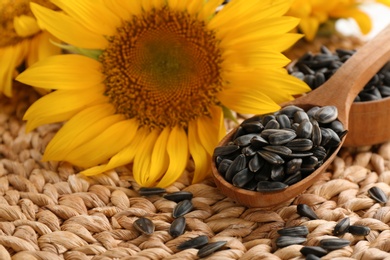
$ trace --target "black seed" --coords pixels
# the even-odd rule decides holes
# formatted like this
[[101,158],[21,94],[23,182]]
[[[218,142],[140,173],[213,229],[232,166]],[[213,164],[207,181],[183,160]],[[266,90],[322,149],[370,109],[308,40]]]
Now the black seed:
[[243,187],[254,179],[254,173],[251,172],[247,169],[249,168],[244,168],[244,169],[240,171],[236,174],[235,175],[232,180],[232,183],[234,186],[242,188]]
[[163,196],[165,199],[170,200],[175,202],[179,202],[183,200],[191,200],[193,198],[193,194],[191,192],[183,191],[177,191],[179,192],[175,192],[167,194]]
[[309,231],[307,227],[305,226],[296,226],[292,227],[289,227],[281,229],[276,232],[282,236],[305,236],[309,234]]
[[260,133],[264,128],[264,127],[260,121],[253,121],[255,122],[250,122],[242,123],[241,125],[245,130],[248,133]]
[[301,167],[303,161],[302,158],[295,158],[287,162],[286,167],[286,174],[293,174],[297,172]]
[[318,219],[318,217],[315,213],[308,205],[304,204],[298,204],[297,207],[297,211],[299,215],[303,217],[307,217],[312,220],[317,219]]
[[150,219],[146,218],[140,218],[133,222],[133,224],[134,228],[144,234],[149,235],[153,233],[155,229],[155,225],[154,224]]
[[357,225],[350,225],[348,231],[350,233],[354,235],[365,236],[367,236],[370,232],[371,231],[369,227],[365,226]]
[[179,217],[172,222],[168,232],[173,237],[177,237],[183,234],[185,230],[186,224],[186,219],[183,217]]
[[309,255],[310,254],[320,257],[325,256],[328,252],[324,248],[317,246],[305,246],[301,248],[300,252],[305,256]]
[[228,169],[232,163],[232,160],[228,159],[224,159],[219,163],[218,168],[218,172],[222,175],[224,176],[226,173]]
[[255,136],[256,136],[259,134],[255,134],[251,133],[253,134],[248,134],[242,135],[233,140],[234,144],[235,144],[242,147],[242,146],[246,146],[250,144],[251,143],[251,139]]
[[162,188],[154,187],[142,187],[139,190],[139,194],[142,196],[161,195],[160,194],[166,193],[166,189]]
[[269,145],[271,146],[264,146],[263,148],[264,150],[272,152],[277,154],[286,156],[291,154],[292,152],[292,150],[285,146],[273,145]]
[[305,242],[306,242],[306,238],[302,237],[286,236],[281,236],[276,239],[276,243],[277,247],[281,248],[284,247],[297,244],[301,244]]
[[188,213],[193,209],[193,205],[191,201],[189,200],[183,200],[178,203],[173,210],[172,215],[173,218],[177,218],[182,216]]
[[277,182],[273,181],[274,182],[266,181],[259,181],[257,185],[257,191],[264,192],[270,192],[283,190],[287,188],[289,186],[281,182]]
[[246,167],[246,158],[244,154],[240,154],[240,155],[236,157],[226,172],[225,177],[226,180],[230,182],[231,182],[235,174],[240,171]]
[[319,244],[322,248],[329,250],[334,250],[342,248],[350,245],[351,242],[349,240],[336,238],[330,238],[328,239],[322,239]]
[[388,200],[388,196],[385,194],[383,190],[378,187],[374,186],[368,190],[368,194],[376,201],[380,203],[387,203]]
[[292,140],[289,142],[285,144],[285,145],[293,151],[304,152],[302,151],[307,151],[311,150],[313,146],[313,142],[309,139],[301,138],[297,138],[293,140]]
[[198,257],[202,258],[210,255],[216,251],[222,248],[227,242],[228,241],[218,241],[216,242],[210,243],[206,245],[199,249],[198,253],[197,254]]
[[248,168],[251,172],[255,172],[259,171],[264,164],[265,162],[263,158],[262,158],[257,154],[256,153],[252,159],[251,158],[248,164]]
[[236,145],[227,145],[225,146],[220,146],[215,148],[214,151],[214,156],[221,156],[231,154],[239,150],[240,148],[240,146]]
[[333,234],[337,236],[342,235],[347,232],[350,226],[350,219],[347,217],[339,221],[334,228],[333,233]]
[[178,244],[177,249],[182,250],[188,249],[191,248],[199,248],[207,244],[209,240],[207,236],[205,235],[200,235],[200,236],[193,238],[189,240],[182,242],[179,246]]
[[263,150],[262,151],[258,151],[258,154],[269,163],[278,165],[279,164],[283,164],[284,162],[283,158],[278,155],[278,154],[271,152]]
[[301,179],[302,181],[302,175],[300,171],[299,171],[285,179],[283,182],[284,183],[289,186],[290,186],[300,181]]
[[279,123],[281,129],[286,128],[291,128],[291,124],[290,120],[288,116],[284,114],[280,114],[280,112],[277,116],[276,114],[276,119]]

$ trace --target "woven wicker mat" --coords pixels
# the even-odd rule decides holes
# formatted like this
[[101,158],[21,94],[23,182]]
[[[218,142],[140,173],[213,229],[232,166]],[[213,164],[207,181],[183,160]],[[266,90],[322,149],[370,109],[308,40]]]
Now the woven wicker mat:
[[[87,178],[78,174],[78,170],[67,163],[40,162],[43,148],[60,126],[55,124],[39,128],[26,135],[22,115],[31,102],[37,98],[36,94],[28,88],[20,87],[13,99],[0,98],[0,259],[38,259],[42,260],[75,259],[197,259],[197,248],[180,251],[175,247],[180,243],[198,235],[207,235],[211,241],[228,240],[225,247],[211,255],[206,259],[304,259],[300,252],[302,245],[317,245],[321,239],[331,237],[335,224],[344,217],[349,216],[352,224],[368,226],[372,231],[366,236],[357,236],[347,233],[340,237],[351,240],[350,246],[330,252],[322,259],[390,259],[390,201],[385,206],[377,203],[367,195],[367,190],[374,185],[380,187],[386,194],[390,195],[390,142],[376,147],[362,147],[353,151],[344,148],[320,181],[299,197],[272,210],[265,210],[240,206],[221,194],[210,179],[198,184],[190,185],[191,165],[180,180],[166,190],[170,192],[184,190],[192,192],[194,209],[186,215],[187,225],[185,234],[173,239],[167,232],[173,220],[171,214],[176,203],[165,199],[160,196],[142,197],[136,192],[139,188],[126,168],[121,168],[103,175]],[[310,232],[304,244],[277,248],[275,242],[280,228],[305,224]],[[143,235],[134,229],[132,222],[143,216],[153,219],[157,230],[151,235]],[[295,205],[305,203],[312,207],[320,219],[310,220],[297,214]]]

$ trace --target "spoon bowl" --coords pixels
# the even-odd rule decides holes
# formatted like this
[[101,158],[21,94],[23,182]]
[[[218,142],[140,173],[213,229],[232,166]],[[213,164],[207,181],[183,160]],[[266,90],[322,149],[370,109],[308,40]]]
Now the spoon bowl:
[[[306,111],[312,107],[317,106],[336,106],[338,110],[338,119],[343,125],[346,130],[349,126],[349,115],[352,103],[359,92],[365,85],[379,70],[390,58],[390,25],[383,30],[373,39],[359,49],[351,58],[347,60],[337,72],[319,88],[312,91],[306,95],[300,97],[292,101],[282,104],[282,107],[289,105],[294,105],[302,108]],[[324,163],[308,176],[300,181],[280,191],[268,192],[263,192],[251,191],[236,187],[225,180],[217,170],[214,157],[212,161],[212,175],[217,186],[223,194],[231,198],[241,204],[251,207],[269,208],[276,206],[296,197],[302,193],[319,179],[321,175],[335,158],[338,152],[346,138],[343,137],[340,144],[327,158]],[[221,141],[218,146],[222,146],[230,142],[237,128],[226,135]],[[366,124],[365,122],[362,127]]]

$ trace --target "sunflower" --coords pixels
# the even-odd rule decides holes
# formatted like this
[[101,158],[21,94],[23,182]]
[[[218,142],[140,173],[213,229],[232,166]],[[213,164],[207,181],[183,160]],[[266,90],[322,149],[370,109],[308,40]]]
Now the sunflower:
[[[301,32],[305,34],[305,39],[309,41],[313,40],[320,29],[321,26],[326,26],[326,24],[341,18],[351,18],[355,20],[359,26],[360,29],[363,34],[368,34],[371,30],[372,26],[371,17],[363,11],[359,9],[359,5],[369,1],[355,0],[295,0],[287,14],[296,17],[301,18],[298,28]],[[375,2],[380,2],[384,4],[390,4],[390,1],[386,0],[378,0]]]
[[[26,66],[30,66],[38,60],[54,54],[59,54],[60,49],[49,42],[50,35],[46,32],[42,32],[30,9],[30,0],[1,0],[0,7],[0,94],[3,93],[8,97],[12,96],[12,81],[17,74],[17,68],[25,63]],[[53,9],[55,6],[46,0],[31,0]]]
[[280,53],[298,40],[302,36],[289,32],[299,23],[297,18],[283,16],[292,2],[284,0],[234,0],[216,13],[223,0],[155,0],[151,1],[139,0],[126,1],[118,0],[52,0],[63,12],[57,12],[35,4],[30,5],[34,13],[47,30],[64,42],[78,49],[78,53],[54,56],[36,64],[18,76],[17,80],[27,84],[56,90],[40,99],[29,108],[25,115],[28,130],[53,122],[67,121],[46,147],[43,160],[67,161],[86,170],[80,172],[88,176],[102,173],[120,166],[131,165],[134,178],[141,186],[168,186],[180,177],[191,157],[194,164],[194,183],[204,179],[210,172],[213,149],[226,133],[224,125],[224,110],[248,114],[273,112],[279,109],[278,103],[293,99],[293,95],[309,91],[308,87],[301,81],[289,75],[283,67],[290,61]]

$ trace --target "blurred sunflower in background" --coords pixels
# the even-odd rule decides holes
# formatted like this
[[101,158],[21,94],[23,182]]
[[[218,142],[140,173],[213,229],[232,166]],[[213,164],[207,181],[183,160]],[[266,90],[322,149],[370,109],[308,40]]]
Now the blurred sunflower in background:
[[50,35],[46,32],[42,32],[30,9],[30,2],[35,2],[50,8],[56,8],[53,4],[48,1],[42,0],[1,0],[0,3],[0,96],[3,92],[7,97],[12,97],[12,81],[18,73],[18,66],[30,66],[37,61],[48,56],[60,53],[60,49],[49,42]]
[[297,29],[304,34],[306,40],[311,41],[315,38],[318,33],[325,34],[334,33],[334,25],[337,20],[341,18],[351,18],[355,20],[361,30],[362,34],[366,34],[370,32],[372,28],[372,22],[370,16],[360,9],[360,6],[365,3],[375,2],[384,4],[390,6],[390,0],[377,0],[373,1],[361,0],[295,0],[287,14],[288,15],[300,18],[301,20]]
[[292,1],[280,0],[233,0],[221,9],[222,0],[149,0],[134,0],[130,1],[114,0],[51,0],[64,12],[57,12],[36,4],[31,4],[31,9],[44,28],[64,42],[75,47],[77,53],[53,56],[35,64],[18,76],[17,80],[33,86],[56,90],[35,102],[26,113],[27,131],[44,124],[67,121],[48,145],[43,156],[43,160],[67,161],[86,170],[81,172],[86,175],[99,174],[117,167],[130,164],[136,181],[142,186],[168,186],[177,180],[184,171],[191,157],[195,166],[193,182],[201,181],[210,173],[212,153],[220,139],[225,135],[224,114],[233,111],[246,114],[270,113],[279,109],[279,103],[293,99],[293,95],[309,91],[307,85],[287,73],[284,66],[290,62],[281,52],[288,48],[302,36],[290,32],[299,22],[298,18],[284,16]]

